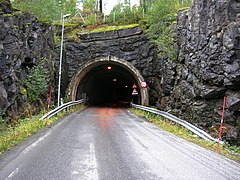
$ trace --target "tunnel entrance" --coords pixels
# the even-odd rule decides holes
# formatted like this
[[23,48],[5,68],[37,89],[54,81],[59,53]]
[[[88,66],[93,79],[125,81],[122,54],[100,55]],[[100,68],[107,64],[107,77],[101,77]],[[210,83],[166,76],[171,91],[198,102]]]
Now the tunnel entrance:
[[129,72],[120,66],[115,64],[107,63],[108,64],[103,64],[96,67],[92,69],[87,73],[78,86],[77,91],[76,99],[87,98],[92,104],[104,104],[108,103],[119,104],[129,104],[129,102],[133,101],[138,104],[141,102],[139,95],[132,95],[132,88],[133,84],[137,84],[136,80],[132,76]]
[[[95,104],[110,104],[127,105],[131,102],[138,104],[148,105],[148,97],[147,88],[140,88],[140,83],[144,80],[139,72],[133,65],[126,61],[112,57],[108,57],[96,59],[88,62],[80,66],[77,72],[72,79],[69,85],[68,90],[69,100],[75,100],[84,98],[88,99],[90,103]],[[132,95],[133,87],[134,83],[137,87],[136,90],[138,91],[138,95]]]

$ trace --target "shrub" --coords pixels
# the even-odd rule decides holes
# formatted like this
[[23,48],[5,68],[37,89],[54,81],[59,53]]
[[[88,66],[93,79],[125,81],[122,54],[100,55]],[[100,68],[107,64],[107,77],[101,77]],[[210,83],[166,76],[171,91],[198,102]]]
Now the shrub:
[[44,59],[37,65],[30,69],[31,68],[28,68],[29,72],[28,77],[27,75],[26,85],[28,101],[32,103],[33,102],[41,98],[40,97],[40,96],[48,92],[48,86],[50,78],[48,72],[49,71],[45,69],[43,64],[44,64],[45,59]]

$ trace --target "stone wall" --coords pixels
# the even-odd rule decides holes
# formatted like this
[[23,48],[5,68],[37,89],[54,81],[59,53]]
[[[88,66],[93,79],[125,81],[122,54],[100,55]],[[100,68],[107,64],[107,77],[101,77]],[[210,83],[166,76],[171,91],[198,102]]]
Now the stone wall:
[[160,64],[160,70],[157,80],[161,86],[160,91],[161,92],[158,104],[159,108],[166,110],[172,109],[173,112],[187,120],[195,123],[206,128],[217,130],[217,126],[221,118],[221,109],[223,97],[227,95],[227,103],[225,117],[225,125],[224,132],[225,138],[231,137],[239,142],[240,108],[240,2],[236,0],[194,0],[192,7],[188,10],[183,10],[179,12],[177,28],[178,46],[179,57],[177,63],[166,60]]
[[154,62],[156,58],[156,50],[153,43],[149,41],[147,35],[143,33],[142,29],[139,27],[135,27],[133,28],[123,29],[103,32],[89,33],[83,33],[79,34],[79,40],[69,40],[65,43],[64,68],[64,82],[65,86],[63,91],[65,91],[70,80],[80,66],[85,62],[98,58],[111,56],[128,61],[129,62],[140,71],[145,80],[148,80],[152,75],[153,77]]
[[1,113],[5,113],[9,116],[16,114],[21,111],[23,106],[26,101],[26,90],[24,86],[24,82],[26,78],[27,67],[31,68],[31,67],[39,62],[42,58],[46,58],[49,60],[45,66],[52,70],[51,65],[53,58],[54,52],[53,54],[54,47],[53,32],[51,26],[44,23],[38,21],[35,16],[28,13],[18,11],[13,9],[10,4],[9,0],[0,1],[0,70],[0,105]]

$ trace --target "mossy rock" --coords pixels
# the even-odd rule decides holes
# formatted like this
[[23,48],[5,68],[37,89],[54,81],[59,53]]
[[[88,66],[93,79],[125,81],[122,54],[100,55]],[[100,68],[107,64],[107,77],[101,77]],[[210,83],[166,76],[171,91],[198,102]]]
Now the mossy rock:
[[12,14],[4,14],[5,17],[12,17],[14,15]]
[[21,93],[22,95],[26,95],[27,93],[27,92],[26,88],[22,87],[21,88]]

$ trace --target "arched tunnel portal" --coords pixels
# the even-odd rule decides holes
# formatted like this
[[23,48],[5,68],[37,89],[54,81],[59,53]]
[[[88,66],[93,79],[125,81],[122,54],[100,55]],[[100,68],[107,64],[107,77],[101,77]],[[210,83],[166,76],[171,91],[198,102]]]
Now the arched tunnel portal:
[[[70,81],[68,88],[68,96],[69,100],[75,100],[83,98],[87,98],[90,102],[94,104],[117,103],[129,104],[130,101],[137,104],[148,105],[148,92],[147,88],[141,88],[140,83],[144,81],[144,79],[138,70],[130,63],[124,60],[113,57],[108,56],[94,59],[82,64]],[[133,87],[134,83],[137,87],[136,89],[138,93],[137,95],[132,95]]]

